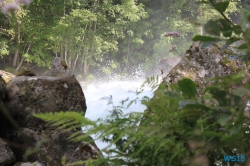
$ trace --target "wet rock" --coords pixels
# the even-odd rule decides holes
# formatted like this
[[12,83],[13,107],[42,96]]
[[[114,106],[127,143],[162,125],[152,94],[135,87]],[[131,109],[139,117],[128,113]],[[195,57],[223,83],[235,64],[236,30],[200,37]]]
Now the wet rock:
[[15,156],[14,154],[8,145],[4,140],[0,138],[0,166],[6,166],[13,163],[14,161],[15,163]]

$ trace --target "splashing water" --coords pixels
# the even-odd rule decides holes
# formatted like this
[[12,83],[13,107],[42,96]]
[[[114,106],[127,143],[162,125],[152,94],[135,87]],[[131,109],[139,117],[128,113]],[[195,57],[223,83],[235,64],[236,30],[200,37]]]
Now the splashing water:
[[[121,106],[121,101],[126,99],[129,98],[129,101],[136,99],[138,102],[132,104],[128,109],[124,109],[122,110],[124,114],[126,114],[132,112],[143,112],[146,108],[146,106],[141,104],[141,99],[145,96],[151,98],[153,97],[153,90],[149,87],[143,87],[143,91],[139,94],[136,94],[136,92],[141,86],[143,82],[144,81],[112,81],[107,83],[99,84],[100,85],[92,84],[88,85],[86,89],[84,90],[83,91],[86,99],[87,109],[85,116],[87,118],[91,120],[96,120],[99,118],[105,118],[113,108],[115,106]],[[96,145],[97,143],[98,148],[102,149],[106,147],[108,145],[107,144],[99,141],[95,141]],[[109,98],[111,95],[113,104],[108,105],[108,101],[103,99],[105,98]]]

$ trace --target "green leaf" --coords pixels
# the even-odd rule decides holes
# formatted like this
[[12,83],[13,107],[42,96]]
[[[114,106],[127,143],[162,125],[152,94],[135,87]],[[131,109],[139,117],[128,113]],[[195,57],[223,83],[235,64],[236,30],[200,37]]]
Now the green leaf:
[[232,93],[233,91],[233,94],[237,96],[248,95],[250,94],[250,89],[248,89],[243,87],[239,87],[235,89],[233,89]]
[[201,42],[200,47],[201,48],[205,48],[211,45],[216,43],[218,41],[214,42]]
[[238,45],[238,49],[247,49],[247,47],[246,43],[241,44],[239,47]]
[[245,16],[246,21],[250,22],[250,13],[247,13]]
[[218,19],[217,22],[218,26],[219,24],[220,30],[223,34],[225,37],[231,37],[232,33],[233,30],[231,25],[230,22],[226,21],[228,20],[222,19]]
[[205,36],[198,35],[194,36],[192,40],[194,41],[209,42],[216,42],[220,41],[220,39],[208,36]]
[[180,89],[183,93],[183,95],[188,97],[189,98],[195,97],[197,92],[196,86],[194,82],[191,79],[185,78],[183,79],[179,81],[178,80],[178,85]]
[[232,30],[232,26],[231,26],[230,22],[229,22],[225,19],[219,19],[218,18],[217,23],[220,27],[220,30],[223,31],[227,31]]
[[237,127],[231,129],[230,131],[230,135],[238,134],[240,132],[241,128],[242,127],[237,126]]
[[182,100],[180,101],[179,101],[178,105],[179,103],[179,109],[185,108],[187,105],[192,105],[197,103],[195,101],[187,100]]
[[232,28],[235,34],[239,35],[243,32],[242,29],[240,25],[234,25]]
[[225,126],[226,125],[228,121],[231,117],[230,115],[224,115],[226,114],[222,115],[218,120],[218,122],[221,126]]
[[228,47],[233,43],[242,39],[235,37],[231,37],[231,38],[227,40],[225,44],[220,50],[222,51]]
[[201,134],[201,135],[211,137],[220,137],[224,135],[217,132],[211,131],[203,131]]
[[229,1],[224,1],[226,2],[219,2],[214,4],[215,9],[221,12],[225,12],[225,11],[229,5]]
[[205,89],[205,92],[209,91],[213,96],[219,103],[220,106],[224,106],[228,105],[228,101],[226,97],[227,93],[226,91],[218,89],[219,88],[213,87],[209,87]]
[[204,26],[205,31],[209,34],[217,36],[220,36],[220,27],[218,23],[216,22],[218,21],[209,20]]
[[185,108],[194,109],[201,109],[206,111],[210,109],[211,108],[207,107],[204,105],[200,103],[194,102],[196,101],[186,100],[181,100],[183,101],[179,101],[179,109]]
[[66,164],[66,155],[63,155],[62,159],[61,157],[61,162],[63,166],[67,165]]

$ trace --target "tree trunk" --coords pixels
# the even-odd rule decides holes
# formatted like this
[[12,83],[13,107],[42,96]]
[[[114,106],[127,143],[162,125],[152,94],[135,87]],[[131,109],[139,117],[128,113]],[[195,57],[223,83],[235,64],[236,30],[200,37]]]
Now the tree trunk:
[[88,73],[89,64],[86,62],[84,62],[84,71],[83,72],[84,78],[86,78]]
[[[204,35],[204,31],[203,26],[202,24],[200,27],[200,35]],[[203,12],[201,7],[200,11],[200,15],[203,15]]]
[[19,53],[18,55],[19,51],[20,37],[20,24],[17,17],[16,18],[16,35],[15,33],[16,41],[16,48],[13,61],[13,66],[16,66],[17,64],[18,57]]
[[127,50],[126,63],[124,64],[126,64],[125,68],[125,72],[128,72],[129,59],[130,49],[130,38],[128,42]]
[[[20,68],[24,60],[24,56],[16,69],[17,72]],[[28,46],[27,51],[26,49],[26,54],[27,54],[29,50],[32,43],[32,41],[31,41]]]
[[67,66],[68,66],[67,57],[67,50],[68,52],[67,48],[67,44],[65,45],[64,56],[64,60]]
[[64,58],[63,53],[63,45],[61,40],[60,45],[60,58],[63,59]]
[[74,71],[76,66],[77,61],[79,56],[78,52],[76,55],[76,56],[73,66],[72,70]]

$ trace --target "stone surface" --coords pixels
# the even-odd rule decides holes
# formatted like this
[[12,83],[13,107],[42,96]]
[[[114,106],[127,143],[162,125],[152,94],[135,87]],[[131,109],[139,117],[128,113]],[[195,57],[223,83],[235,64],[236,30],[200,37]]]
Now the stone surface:
[[[55,166],[60,165],[63,156],[65,155],[67,164],[78,161],[82,161],[98,157],[98,152],[100,151],[96,145],[91,137],[86,139],[87,145],[92,147],[96,153],[94,153],[88,149],[81,148],[84,147],[81,141],[76,142],[72,142],[67,139],[75,132],[80,132],[81,129],[77,129],[63,133],[59,130],[53,130],[50,128],[46,128],[38,130],[34,130],[27,128],[21,128],[20,130],[12,133],[10,137],[10,142],[15,142],[15,144],[22,145],[23,148],[12,148],[17,157],[17,161],[23,161],[23,156],[26,150],[36,146],[40,147],[39,148],[39,152],[37,152],[28,156],[28,161],[38,161],[36,160],[43,161],[46,165]],[[40,142],[45,142],[40,146],[38,146]]]
[[158,70],[159,70],[163,73],[161,74],[167,73],[175,66],[176,66],[181,59],[181,58],[180,56],[177,56],[173,57],[166,57],[159,62],[158,66]]
[[213,83],[210,81],[208,81],[208,78],[212,78],[220,76],[223,76],[231,74],[236,73],[245,67],[239,60],[229,60],[229,56],[235,54],[233,48],[229,48],[224,50],[225,51],[220,51],[220,46],[216,45],[213,45],[207,48],[201,49],[198,42],[192,45],[186,52],[184,56],[181,60],[166,76],[163,81],[166,85],[171,84],[176,84],[180,79],[185,78],[189,78],[193,80],[196,84],[198,88],[198,95],[207,85],[211,85]]
[[0,74],[0,103],[2,101],[5,96],[6,90],[6,83],[2,76]]
[[15,156],[14,154],[6,142],[0,138],[0,166],[6,166],[15,162],[16,158],[15,160]]
[[75,111],[85,113],[86,109],[86,103],[84,95],[80,85],[78,81],[73,77],[63,77],[35,76],[31,77],[27,76],[19,76],[10,81],[7,86],[6,97],[7,98],[4,102],[6,106],[11,113],[19,123],[20,127],[33,127],[37,128],[42,123],[36,119],[31,116],[32,114],[39,113],[53,112],[68,111]]
[[78,147],[74,153],[75,156],[75,154],[80,155],[82,156],[84,160],[93,159],[97,159],[99,156],[99,149],[89,143],[88,143],[84,141],[80,143]]
[[56,57],[52,62],[52,66],[51,70],[48,71],[43,74],[45,76],[59,76],[70,77],[74,77],[74,72],[73,74],[72,70],[70,70],[66,63],[59,57]]
[[[6,88],[6,94],[3,102],[9,112],[19,125],[19,129],[13,128],[12,126],[4,116],[0,116],[1,126],[0,137],[6,139],[15,155],[17,162],[15,166],[28,166],[34,164],[38,164],[41,166],[61,166],[62,157],[65,156],[67,164],[82,160],[86,160],[102,156],[98,148],[91,137],[77,142],[72,142],[68,140],[69,136],[77,133],[84,134],[81,128],[74,128],[66,132],[56,130],[50,127],[43,121],[32,116],[32,114],[53,112],[70,111],[80,112],[84,116],[86,109],[86,101],[81,86],[74,76],[74,74],[60,58],[55,58],[52,63],[52,68],[43,76],[35,76],[32,74],[21,75],[16,77],[8,82]],[[25,159],[24,155],[27,150],[35,151],[26,158]],[[84,140],[87,144],[83,145]]]

